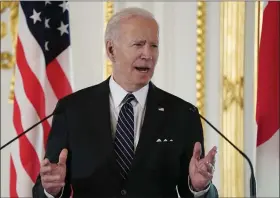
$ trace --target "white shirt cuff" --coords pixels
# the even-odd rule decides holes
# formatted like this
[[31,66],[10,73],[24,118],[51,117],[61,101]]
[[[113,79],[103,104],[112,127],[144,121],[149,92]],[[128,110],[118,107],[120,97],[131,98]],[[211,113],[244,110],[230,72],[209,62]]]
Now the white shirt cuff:
[[210,185],[208,185],[208,186],[205,190],[199,191],[198,192],[193,190],[191,185],[190,182],[190,178],[188,175],[188,183],[190,191],[194,194],[194,197],[200,197],[207,193],[209,191],[210,187]]
[[[49,198],[53,198],[55,197],[50,194],[44,189],[44,191],[45,195]],[[59,198],[61,198],[63,194],[64,188],[64,186],[63,186],[61,194]]]

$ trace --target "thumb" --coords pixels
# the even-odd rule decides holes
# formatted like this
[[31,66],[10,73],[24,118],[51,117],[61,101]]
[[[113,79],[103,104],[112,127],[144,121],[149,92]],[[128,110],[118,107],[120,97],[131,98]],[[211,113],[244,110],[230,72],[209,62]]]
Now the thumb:
[[60,154],[59,156],[59,160],[58,164],[61,165],[65,165],[66,163],[68,152],[68,150],[67,149],[63,149]]
[[196,142],[194,146],[193,155],[194,158],[198,160],[200,159],[201,151],[201,144],[198,142]]

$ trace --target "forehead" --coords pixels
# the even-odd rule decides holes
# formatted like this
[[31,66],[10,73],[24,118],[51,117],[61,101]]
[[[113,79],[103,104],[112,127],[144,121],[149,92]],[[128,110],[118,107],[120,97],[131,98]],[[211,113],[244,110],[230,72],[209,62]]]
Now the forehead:
[[142,39],[149,40],[155,42],[159,41],[158,40],[158,26],[157,22],[153,19],[141,17],[138,17],[134,16],[136,17],[131,17],[128,19],[122,20],[119,27],[120,35],[123,39],[129,39],[127,40],[136,39]]

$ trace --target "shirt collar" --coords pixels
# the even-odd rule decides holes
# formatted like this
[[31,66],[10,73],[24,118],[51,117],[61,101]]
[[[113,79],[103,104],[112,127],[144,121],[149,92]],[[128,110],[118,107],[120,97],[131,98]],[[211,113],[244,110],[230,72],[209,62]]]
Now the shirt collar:
[[[116,82],[113,78],[112,75],[109,81],[109,85],[111,94],[115,107],[116,107],[120,106],[122,101],[129,92],[128,92],[125,90],[118,84]],[[144,108],[147,96],[149,85],[149,83],[142,88],[138,90],[137,91],[132,93],[135,97],[138,103],[139,103],[142,108]]]

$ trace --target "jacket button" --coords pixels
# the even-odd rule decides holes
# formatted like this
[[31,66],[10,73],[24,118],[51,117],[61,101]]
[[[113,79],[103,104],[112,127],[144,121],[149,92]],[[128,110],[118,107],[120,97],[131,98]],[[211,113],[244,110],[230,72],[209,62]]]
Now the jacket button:
[[122,191],[121,189],[121,195],[126,195],[127,193],[127,191],[123,189]]

